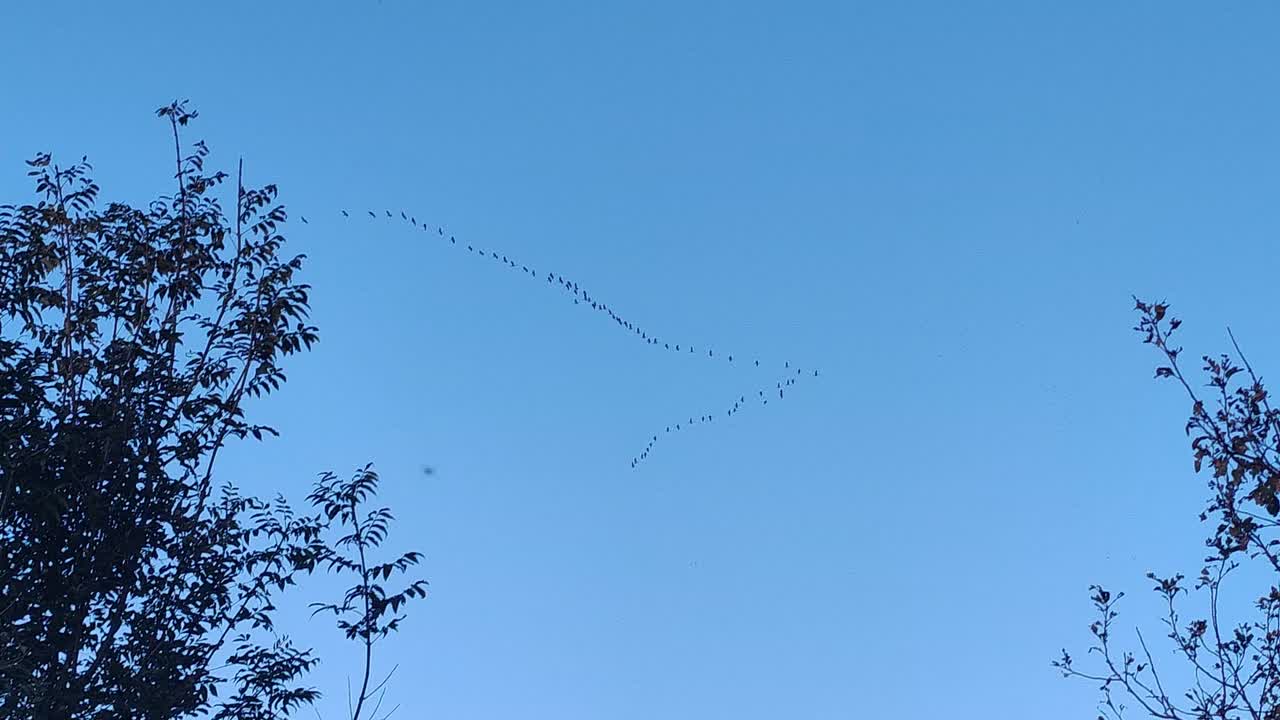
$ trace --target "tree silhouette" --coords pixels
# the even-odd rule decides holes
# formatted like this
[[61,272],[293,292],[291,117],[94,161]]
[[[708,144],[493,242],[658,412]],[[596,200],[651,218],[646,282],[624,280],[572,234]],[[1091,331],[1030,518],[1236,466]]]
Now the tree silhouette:
[[[301,680],[318,660],[276,630],[274,598],[318,567],[357,573],[361,593],[335,607],[355,616],[356,637],[365,639],[397,629],[403,603],[426,594],[420,581],[389,595],[376,583],[419,562],[411,552],[388,566],[367,564],[364,553],[384,540],[390,515],[384,508],[362,517],[360,507],[376,491],[377,477],[367,465],[346,481],[325,473],[311,496],[314,514],[296,514],[282,497],[267,501],[241,494],[233,482],[215,481],[218,452],[231,440],[276,433],[246,417],[245,400],[268,395],[286,381],[281,362],[316,343],[316,329],[307,323],[309,287],[297,279],[304,257],[283,255],[286,214],[274,186],[246,189],[241,168],[235,179],[235,211],[228,219],[216,197],[229,175],[204,168],[209,149],[200,141],[184,149],[180,131],[197,117],[183,102],[158,110],[173,132],[176,191],[139,208],[113,202],[102,207],[86,161],[62,168],[44,153],[27,163],[38,199],[34,204],[0,206],[0,718],[273,718],[286,716],[318,697]],[[353,545],[361,561],[353,566],[345,554]],[[354,522],[354,532],[329,539]]]
[[[1118,649],[1115,629],[1122,594],[1095,585],[1090,589],[1098,617],[1089,628],[1094,640],[1088,651],[1097,657],[1090,668],[1082,669],[1066,651],[1053,664],[1066,675],[1100,683],[1100,718],[1126,718],[1126,708],[1155,719],[1280,719],[1280,519],[1280,409],[1271,408],[1268,391],[1232,337],[1233,354],[1203,358],[1207,391],[1196,390],[1178,362],[1182,350],[1170,341],[1181,322],[1169,315],[1168,304],[1138,301],[1139,323],[1135,329],[1164,357],[1155,377],[1176,381],[1188,396],[1192,408],[1186,425],[1196,472],[1207,472],[1210,495],[1200,521],[1210,521],[1213,530],[1205,542],[1210,551],[1193,583],[1179,573],[1169,577],[1147,575],[1166,610],[1162,620],[1178,666],[1169,668],[1138,630],[1135,650]],[[1226,615],[1236,609],[1221,600],[1230,578],[1262,579],[1270,587],[1253,602],[1251,616],[1233,622]],[[1186,620],[1181,609],[1191,591],[1204,599],[1202,610]]]

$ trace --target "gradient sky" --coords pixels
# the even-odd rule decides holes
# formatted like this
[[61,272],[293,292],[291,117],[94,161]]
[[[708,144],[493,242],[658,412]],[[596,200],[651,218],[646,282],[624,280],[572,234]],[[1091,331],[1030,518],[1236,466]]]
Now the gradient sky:
[[[302,500],[316,473],[375,462],[398,520],[391,544],[423,551],[431,592],[377,659],[381,670],[400,664],[387,699],[406,718],[1090,718],[1094,689],[1061,679],[1048,665],[1061,647],[1084,651],[1092,581],[1131,591],[1124,630],[1140,619],[1159,638],[1144,571],[1196,571],[1201,553],[1200,494],[1182,429],[1188,402],[1151,376],[1157,358],[1134,336],[1131,294],[1168,298],[1183,319],[1188,356],[1226,349],[1229,322],[1257,367],[1280,368],[1270,276],[1277,222],[1280,8],[1263,2],[480,3],[478,2],[223,3],[188,11],[146,3],[6,3],[1,8],[0,202],[31,199],[21,161],[46,149],[67,160],[89,154],[107,198],[139,203],[171,187],[171,141],[153,109],[182,96],[202,112],[188,137],[206,139],[224,168],[243,156],[250,183],[278,182],[291,213],[290,248],[306,254],[321,345],[290,365],[288,388],[257,409],[284,437],[234,447],[221,470],[248,490]],[[653,350],[549,288],[392,223],[342,222],[337,209],[403,209],[458,236],[574,279],[659,336],[823,370],[780,401],[665,440],[636,472],[628,459],[664,424],[722,407],[762,378],[749,369]],[[291,613],[283,628],[322,653],[323,719],[340,719],[357,658],[328,624]]]

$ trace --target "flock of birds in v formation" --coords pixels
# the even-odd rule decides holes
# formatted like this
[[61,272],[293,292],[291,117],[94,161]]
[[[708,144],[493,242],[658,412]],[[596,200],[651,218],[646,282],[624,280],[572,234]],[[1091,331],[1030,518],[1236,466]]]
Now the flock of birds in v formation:
[[[617,326],[650,346],[671,352],[700,355],[701,351],[696,346],[659,337],[620,315],[607,304],[572,280],[553,272],[540,273],[534,268],[496,250],[461,241],[438,226],[431,226],[404,212],[394,213],[387,209],[381,214],[371,210],[361,213],[340,209],[341,217],[350,220],[366,216],[373,220],[398,220],[419,230],[433,235],[449,246],[495,263],[510,271],[514,271],[534,280],[545,280],[546,284],[571,296],[574,304],[608,316]],[[665,426],[661,432],[652,434],[641,451],[630,460],[631,468],[636,468],[647,459],[663,436],[685,430],[699,424],[712,423],[717,417],[730,418],[753,404],[766,407],[771,399],[778,400],[785,398],[786,391],[802,378],[819,376],[819,370],[795,367],[788,361],[783,361],[779,376],[768,386],[756,389],[752,395],[741,394],[718,412],[706,412]],[[724,352],[718,353],[705,345],[706,358],[732,365],[768,369],[771,364],[762,364],[760,360]],[[300,216],[302,224],[309,224],[306,216]]]

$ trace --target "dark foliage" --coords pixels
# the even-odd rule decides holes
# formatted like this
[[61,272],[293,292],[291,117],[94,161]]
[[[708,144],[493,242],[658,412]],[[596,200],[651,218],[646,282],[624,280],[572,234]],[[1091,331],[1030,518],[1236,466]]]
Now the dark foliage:
[[[1095,586],[1090,591],[1099,618],[1089,627],[1095,641],[1089,650],[1099,658],[1091,669],[1081,670],[1066,651],[1054,663],[1065,675],[1097,681],[1101,689],[1100,717],[1125,718],[1126,704],[1141,716],[1171,719],[1280,719],[1280,565],[1280,409],[1271,408],[1268,392],[1232,337],[1234,354],[1203,358],[1207,390],[1194,388],[1179,364],[1181,349],[1170,341],[1181,322],[1169,315],[1166,303],[1136,302],[1141,318],[1136,330],[1164,356],[1155,377],[1175,380],[1188,395],[1192,410],[1185,429],[1190,439],[1195,471],[1208,473],[1209,501],[1199,518],[1213,527],[1205,545],[1211,550],[1193,583],[1180,574],[1169,577],[1148,576],[1166,608],[1163,622],[1180,668],[1160,668],[1140,631],[1137,650],[1117,649],[1114,631],[1120,594]],[[1270,586],[1254,603],[1252,617],[1234,623],[1226,619],[1221,600],[1225,581],[1246,567],[1252,577],[1268,577]],[[1192,592],[1204,598],[1203,612],[1188,620],[1179,612],[1184,596]]]
[[[398,629],[405,617],[400,611],[410,600],[426,597],[426,582],[418,580],[410,583],[401,591],[389,594],[382,584],[395,575],[402,575],[422,559],[421,553],[411,551],[390,562],[372,563],[368,553],[382,545],[386,538],[392,515],[389,509],[384,507],[361,514],[360,507],[377,492],[378,476],[367,465],[349,480],[340,480],[330,472],[322,475],[309,499],[313,505],[322,509],[324,519],[331,522],[336,519],[347,532],[333,542],[323,554],[322,561],[330,571],[354,576],[355,581],[339,603],[313,603],[314,614],[332,613],[347,638],[360,644],[363,658],[363,677],[351,711],[352,720],[376,716],[384,698],[386,679],[371,689],[372,656],[375,643]],[[367,705],[375,694],[378,698],[371,710]]]
[[[248,190],[236,177],[234,214],[227,219],[215,194],[228,183],[226,173],[206,171],[203,142],[184,150],[179,131],[197,116],[180,102],[157,111],[170,125],[175,150],[177,190],[139,209],[115,202],[102,207],[87,162],[61,168],[45,153],[28,162],[38,198],[35,204],[0,206],[0,718],[281,718],[317,697],[299,682],[318,660],[275,631],[273,599],[303,575],[341,556],[345,543],[327,541],[332,514],[295,515],[285,501],[243,497],[233,484],[214,480],[217,454],[231,438],[261,438],[276,431],[247,419],[245,399],[268,395],[285,381],[281,360],[313,346],[317,330],[308,324],[308,286],[297,279],[304,257],[283,255],[285,213],[274,186]],[[373,490],[368,469],[342,484],[325,475],[314,499],[351,498],[351,513]],[[395,629],[365,614],[361,628]]]

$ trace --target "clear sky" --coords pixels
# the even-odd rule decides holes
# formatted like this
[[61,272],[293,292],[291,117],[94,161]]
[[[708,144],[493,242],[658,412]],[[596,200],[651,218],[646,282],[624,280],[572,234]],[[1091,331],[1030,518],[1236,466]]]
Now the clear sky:
[[[0,195],[5,203],[30,199],[21,161],[42,150],[93,160],[106,197],[138,203],[170,188],[171,143],[153,109],[179,96],[202,112],[193,130],[228,170],[243,155],[251,183],[278,182],[293,216],[290,247],[306,254],[321,345],[291,366],[288,388],[259,409],[284,437],[234,448],[222,470],[249,490],[301,499],[318,471],[376,463],[398,520],[391,543],[423,551],[432,593],[378,658],[399,666],[388,699],[408,718],[1089,718],[1094,689],[1059,678],[1047,665],[1062,646],[1084,650],[1091,581],[1131,590],[1129,622],[1149,608],[1144,571],[1196,571],[1200,488],[1181,429],[1188,404],[1151,378],[1156,357],[1134,337],[1131,293],[1168,298],[1184,321],[1188,356],[1225,349],[1229,322],[1257,365],[1280,372],[1271,275],[1277,226],[1278,8],[1263,2],[777,2],[348,2],[207,4],[4,3],[0,49]],[[725,405],[774,377],[737,363],[653,349],[551,287],[395,222],[343,221],[337,210],[402,209],[465,240],[572,279],[659,338],[821,370],[777,401],[665,438],[637,471],[628,461],[656,430]],[[356,658],[327,624],[295,615],[283,627],[321,652],[322,718],[340,718]]]

